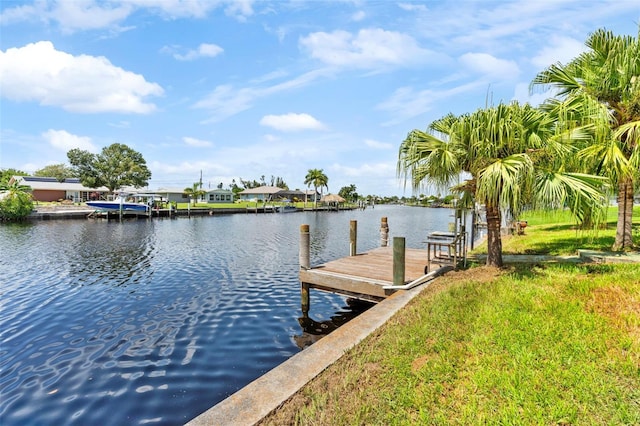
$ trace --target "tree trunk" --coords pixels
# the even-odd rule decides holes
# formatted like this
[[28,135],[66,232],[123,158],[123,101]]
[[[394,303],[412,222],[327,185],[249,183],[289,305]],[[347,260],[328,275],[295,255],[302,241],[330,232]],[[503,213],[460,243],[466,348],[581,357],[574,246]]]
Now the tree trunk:
[[501,214],[500,209],[498,206],[486,204],[487,235],[487,255],[486,266],[503,267],[501,234],[500,230],[501,226]]
[[633,181],[629,178],[622,178],[618,185],[618,193],[617,197],[618,211],[618,216],[615,242],[612,248],[613,251],[619,251],[633,248],[632,229],[633,203],[633,197],[634,193],[633,188]]

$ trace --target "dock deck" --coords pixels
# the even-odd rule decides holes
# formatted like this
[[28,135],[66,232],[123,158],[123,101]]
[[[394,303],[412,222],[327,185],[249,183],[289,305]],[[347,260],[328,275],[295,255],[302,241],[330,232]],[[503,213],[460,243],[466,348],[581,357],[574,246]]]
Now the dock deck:
[[[380,247],[367,252],[335,260],[307,269],[300,269],[299,277],[304,293],[306,287],[376,302],[383,300],[398,290],[407,289],[400,286],[394,286],[393,257],[393,247]],[[418,284],[429,280],[451,268],[436,268],[429,274],[424,273],[427,262],[428,251],[419,249],[405,249],[405,287],[411,284]]]

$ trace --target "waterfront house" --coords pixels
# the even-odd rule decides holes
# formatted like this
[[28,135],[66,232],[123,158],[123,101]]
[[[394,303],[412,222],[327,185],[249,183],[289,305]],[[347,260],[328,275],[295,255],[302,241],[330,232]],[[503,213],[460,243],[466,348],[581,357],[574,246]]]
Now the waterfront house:
[[64,200],[70,200],[74,202],[83,202],[95,198],[104,198],[108,193],[107,187],[91,188],[86,187],[80,183],[80,179],[76,178],[67,178],[61,182],[52,177],[24,176],[13,176],[8,183],[12,185],[15,181],[19,185],[30,186],[33,200],[39,202],[48,202]]
[[262,186],[254,188],[246,189],[238,193],[240,200],[245,201],[264,202],[277,200],[279,198],[275,195],[282,190],[282,188],[271,186]]
[[313,202],[317,197],[319,200],[319,192],[312,190],[301,191],[299,190],[288,190],[277,187],[269,186],[259,186],[261,187],[246,189],[239,193],[240,200],[245,201],[261,202],[286,200],[293,201],[304,201]]
[[183,188],[158,188],[155,192],[161,196],[167,201],[177,203],[189,203],[190,199],[189,194],[185,193]]
[[211,203],[233,203],[234,199],[234,195],[233,191],[225,189],[215,189],[206,192],[205,197],[206,202]]

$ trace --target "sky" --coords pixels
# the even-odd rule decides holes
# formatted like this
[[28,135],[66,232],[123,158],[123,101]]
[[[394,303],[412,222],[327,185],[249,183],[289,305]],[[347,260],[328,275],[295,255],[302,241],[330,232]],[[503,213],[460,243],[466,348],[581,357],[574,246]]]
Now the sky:
[[[425,129],[433,121],[449,113],[464,114],[500,102],[521,101],[537,105],[553,93],[540,90],[530,93],[529,85],[535,75],[556,62],[566,63],[586,49],[584,43],[589,34],[602,27],[619,34],[638,36],[640,0],[395,1],[288,1],[218,0],[24,1],[0,0],[0,168],[14,168],[30,173],[52,164],[68,163],[66,153],[75,147],[95,153],[116,142],[141,152],[152,174],[148,189],[190,187],[202,177],[204,189],[246,180],[281,177],[291,189],[305,189],[304,178],[310,169],[322,169],[328,179],[328,192],[337,193],[343,186],[355,185],[359,195],[412,196],[411,185],[397,176],[398,147],[412,129]],[[418,192],[434,194],[435,190],[427,186]]]

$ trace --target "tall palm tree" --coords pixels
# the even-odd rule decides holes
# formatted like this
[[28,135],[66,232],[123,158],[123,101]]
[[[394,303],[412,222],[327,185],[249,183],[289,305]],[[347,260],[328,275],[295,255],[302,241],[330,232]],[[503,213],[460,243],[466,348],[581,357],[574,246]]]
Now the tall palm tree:
[[592,124],[594,136],[593,142],[579,153],[579,157],[589,161],[592,172],[608,177],[617,190],[618,216],[615,242],[612,250],[633,249],[632,227],[633,197],[640,181],[640,25],[638,38],[627,36],[616,36],[612,32],[600,29],[589,36],[585,44],[589,49],[565,65],[555,64],[537,75],[532,83],[532,88],[539,86],[550,86],[558,90],[557,96],[567,108],[577,111],[582,115],[584,122]]
[[324,174],[323,169],[309,169],[304,182],[308,187],[312,186],[314,187],[314,208],[317,208],[317,197],[315,194],[317,194],[317,189],[320,188],[321,190],[321,196],[322,194],[322,188],[328,188],[328,177]]
[[569,134],[561,131],[547,113],[527,105],[521,105],[514,102],[480,110],[460,116],[448,115],[431,123],[427,131],[413,130],[399,147],[398,174],[410,180],[415,191],[424,183],[434,184],[439,187],[450,187],[455,184],[463,171],[471,177],[457,188],[471,195],[473,200],[484,205],[486,209],[488,254],[486,265],[499,267],[503,265],[501,234],[502,210],[506,211],[515,219],[526,204],[561,206],[568,203],[579,217],[590,213],[601,199],[597,186],[599,180],[592,176],[564,172],[559,168],[560,160],[572,152],[571,140],[584,138],[588,136],[582,129],[575,129]]

